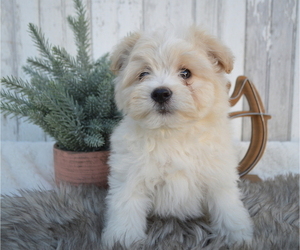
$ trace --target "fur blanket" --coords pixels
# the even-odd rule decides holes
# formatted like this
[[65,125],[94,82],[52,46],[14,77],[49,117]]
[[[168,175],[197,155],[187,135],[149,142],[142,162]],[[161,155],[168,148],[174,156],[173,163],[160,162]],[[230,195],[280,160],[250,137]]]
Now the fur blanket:
[[[101,232],[103,223],[104,201],[106,190],[90,186],[73,187],[65,185],[54,191],[21,191],[22,197],[3,196],[1,202],[1,213],[2,217],[1,230],[1,243],[2,249],[33,249],[45,250],[52,249],[75,250],[91,250],[102,249],[100,245]],[[267,249],[278,250],[287,249],[291,250],[299,248],[299,175],[291,175],[287,176],[279,176],[274,179],[256,183],[245,181],[240,182],[240,187],[244,195],[243,202],[249,210],[255,226],[253,243],[249,246],[237,245],[230,247],[230,249],[250,249],[263,250]],[[224,243],[224,239],[210,233],[209,223],[203,218],[196,219],[183,222],[173,218],[166,219],[156,218],[149,218],[148,237],[146,241],[135,245],[130,249],[159,249],[163,250],[170,249],[209,249],[213,250],[220,249],[228,249]],[[118,245],[114,249],[121,249]]]

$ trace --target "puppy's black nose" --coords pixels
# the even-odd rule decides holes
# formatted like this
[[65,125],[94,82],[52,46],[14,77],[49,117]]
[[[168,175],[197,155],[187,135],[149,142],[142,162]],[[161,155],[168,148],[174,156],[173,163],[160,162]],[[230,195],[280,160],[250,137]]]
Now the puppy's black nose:
[[159,88],[157,88],[152,92],[151,97],[154,101],[159,103],[161,104],[167,101],[171,98],[172,94],[172,92],[169,88],[163,87]]

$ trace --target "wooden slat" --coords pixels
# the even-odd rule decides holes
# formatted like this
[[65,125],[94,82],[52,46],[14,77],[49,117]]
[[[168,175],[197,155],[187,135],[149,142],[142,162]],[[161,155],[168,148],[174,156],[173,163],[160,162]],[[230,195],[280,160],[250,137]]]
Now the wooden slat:
[[123,37],[131,32],[136,30],[140,30],[142,26],[142,1],[135,0],[121,1],[102,0],[100,1],[91,1],[91,21],[93,29],[92,30],[92,42],[94,55],[95,59],[110,51],[115,44]]
[[[271,12],[272,0],[255,1],[247,0],[246,19],[245,61],[245,75],[250,78],[258,90],[265,106],[268,113],[268,96],[267,94],[269,90],[269,60],[271,44]],[[243,119],[243,131],[242,138],[247,141],[250,140],[251,132],[250,119]],[[268,125],[269,125],[273,122],[274,116]],[[246,104],[244,104],[244,109],[248,108]]]
[[[63,0],[61,4],[62,4],[61,9],[61,13],[62,19],[61,17],[62,22],[61,25],[62,27],[63,45],[71,55],[75,55],[77,51],[76,52],[76,47],[74,38],[74,34],[67,21],[67,17],[69,16],[73,16],[76,14],[74,8],[74,4],[73,0]],[[83,5],[86,7],[87,13],[86,13],[89,20],[90,22],[90,1],[92,0],[82,0]],[[90,29],[92,29],[91,25],[91,21],[90,24]],[[92,50],[91,53],[92,55]]]
[[163,0],[165,1],[157,0],[145,0],[144,3],[143,18],[144,16],[144,29],[150,30],[154,30],[158,28],[166,27],[170,27],[172,26],[186,28],[186,26],[193,24],[195,21],[195,2],[192,0],[184,0],[186,1],[178,0]]
[[[228,78],[232,84],[232,86],[235,82],[237,77],[243,74],[244,66],[245,32],[245,17],[246,3],[244,0],[240,1],[232,0],[222,1],[222,9],[221,7],[222,14],[218,15],[219,16],[220,30],[219,28],[220,35],[220,39],[232,50],[235,60],[233,71],[228,76]],[[235,119],[232,121],[233,133],[233,138],[237,140],[241,140],[242,124],[242,119]],[[242,101],[239,101],[230,111],[242,110],[243,108]],[[233,86],[230,94],[233,90]]]
[[[26,77],[21,67],[26,64],[26,60],[28,56],[33,56],[37,54],[30,37],[28,33],[28,22],[38,23],[39,13],[39,5],[38,0],[29,1],[15,0],[13,1],[3,1],[2,12],[6,13],[3,17],[4,26],[2,22],[2,27],[5,27],[3,32],[7,33],[7,37],[10,39],[3,42],[8,50],[2,47],[3,58],[4,56],[12,64],[2,68],[2,75],[4,76],[12,74],[12,75],[24,78]],[[22,117],[22,119],[14,118],[15,119],[4,118],[2,122],[2,140],[26,140],[37,141],[44,140],[45,136],[44,132],[38,127],[32,124],[26,123]],[[4,34],[2,32],[2,39],[6,39]]]
[[293,86],[294,74],[293,69],[295,61],[296,21],[296,0],[290,0],[282,1],[280,0],[273,0],[272,7],[271,46],[269,58],[269,87],[267,109],[273,116],[272,122],[270,122],[269,131],[269,136],[270,140],[277,140],[281,141],[290,140],[292,111],[293,93],[294,88]]
[[216,0],[212,0],[210,1],[197,1],[196,4],[196,12],[195,17],[197,25],[199,25],[210,32],[213,36],[214,35],[218,37],[221,37],[221,24],[220,20],[222,19],[222,14],[223,14],[221,10],[223,3],[223,1]]
[[[17,5],[20,11],[16,13],[18,19],[18,23],[19,29],[17,32],[18,36],[15,42],[18,44],[20,43],[20,48],[18,52],[20,56],[19,67],[20,67],[18,75],[23,78],[27,78],[23,71],[21,67],[25,65],[28,57],[34,56],[38,54],[37,50],[28,32],[28,24],[31,23],[39,24],[40,13],[39,12],[40,8],[40,4],[38,0],[31,1],[27,1],[17,0]],[[18,120],[19,129],[18,134],[18,141],[41,141],[45,140],[45,134],[42,129],[35,125],[27,122],[25,122],[26,118],[22,118]]]
[[[40,4],[39,13],[39,25],[44,33],[46,38],[48,38],[51,44],[60,46],[65,47],[70,54],[75,55],[76,53],[76,49],[73,32],[70,27],[67,21],[68,15],[75,16],[74,5],[72,0],[54,0],[50,1],[46,0],[39,0]],[[86,1],[81,1],[85,4],[86,4]]]
[[[293,98],[292,92],[294,76],[293,74],[296,35],[296,0],[285,1],[275,0],[266,0],[264,1],[248,1],[247,10],[247,29],[246,46],[245,69],[245,75],[249,76],[257,87],[264,101],[267,111],[272,115],[272,119],[269,124],[269,139],[282,141],[286,140],[290,140],[291,126],[291,114]],[[243,138],[249,140],[249,124],[244,124],[245,129],[243,134]]]
[[[18,59],[17,46],[15,42],[16,38],[17,21],[15,15],[16,10],[16,6],[15,1],[2,1],[1,4],[1,77],[8,75],[13,75],[17,74],[18,70]],[[1,140],[17,140],[18,128],[17,122],[17,118],[3,117],[5,116],[1,115]]]
[[299,113],[299,106],[300,108],[299,99],[299,91],[300,84],[299,71],[300,67],[299,62],[299,52],[300,54],[299,45],[299,39],[300,19],[300,9],[299,2],[298,0],[298,5],[297,10],[298,8],[297,17],[297,27],[298,25],[297,32],[296,45],[295,54],[294,75],[294,81],[293,102],[292,117],[291,140],[294,141],[299,141]]

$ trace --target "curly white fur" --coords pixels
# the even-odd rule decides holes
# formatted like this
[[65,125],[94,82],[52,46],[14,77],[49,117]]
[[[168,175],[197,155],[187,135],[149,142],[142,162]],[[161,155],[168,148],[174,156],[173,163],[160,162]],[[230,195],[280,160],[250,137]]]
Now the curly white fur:
[[[108,208],[106,225],[103,232],[102,241],[106,247],[111,247],[118,241],[126,247],[139,240],[145,239],[147,226],[146,219],[149,214],[156,214],[163,217],[176,217],[182,220],[203,216],[206,208],[209,212],[212,226],[217,233],[227,238],[228,243],[250,241],[252,236],[252,223],[248,214],[241,201],[237,184],[238,176],[236,168],[238,163],[231,141],[230,126],[227,115],[229,106],[226,84],[228,82],[223,73],[232,71],[233,59],[230,51],[218,41],[197,28],[193,27],[186,32],[174,33],[165,32],[149,34],[135,33],[125,38],[116,48],[112,56],[112,68],[116,73],[116,103],[126,116],[111,136],[111,145],[109,191],[106,199]],[[157,88],[167,88],[172,94],[169,100],[163,103],[157,103],[151,95]],[[180,72],[187,69],[191,72],[191,76],[185,79]]]

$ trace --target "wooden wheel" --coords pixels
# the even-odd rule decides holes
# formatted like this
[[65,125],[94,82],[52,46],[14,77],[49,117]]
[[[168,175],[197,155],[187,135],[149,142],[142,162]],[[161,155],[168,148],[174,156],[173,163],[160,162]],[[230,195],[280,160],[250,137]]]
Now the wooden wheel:
[[240,162],[238,168],[239,173],[240,177],[244,176],[251,171],[261,158],[264,152],[266,146],[267,140],[267,120],[271,118],[270,115],[265,113],[265,109],[259,94],[254,85],[250,82],[248,78],[244,76],[239,76],[236,81],[235,88],[230,98],[230,105],[233,106],[238,102],[243,95],[245,96],[250,108],[249,111],[240,111],[228,113],[230,118],[247,117],[251,117],[251,125],[252,129],[251,134],[251,139],[249,147],[244,157]]

